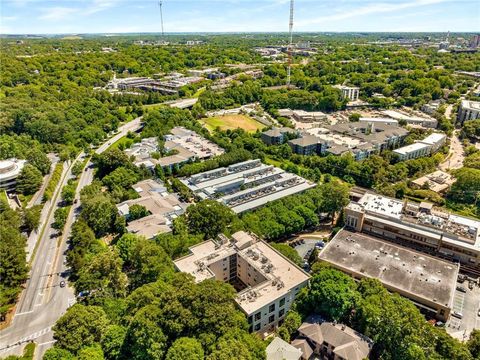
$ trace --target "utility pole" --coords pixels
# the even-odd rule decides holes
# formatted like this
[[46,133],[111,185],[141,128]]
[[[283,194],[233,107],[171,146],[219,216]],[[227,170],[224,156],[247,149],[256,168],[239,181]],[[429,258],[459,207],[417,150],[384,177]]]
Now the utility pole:
[[293,32],[292,34],[293,28],[293,20],[294,4],[294,0],[290,0],[290,8],[289,29],[289,44],[287,49],[288,57],[287,79],[287,87],[290,87],[290,83],[292,58],[292,40]]
[[164,1],[160,0],[159,3],[160,16],[161,22],[161,28],[162,40],[164,36],[164,32],[163,17],[162,6],[163,2]]

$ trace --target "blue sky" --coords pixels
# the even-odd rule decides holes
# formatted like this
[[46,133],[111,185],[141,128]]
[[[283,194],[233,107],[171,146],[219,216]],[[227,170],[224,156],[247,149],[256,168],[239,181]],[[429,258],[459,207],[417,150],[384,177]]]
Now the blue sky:
[[[295,0],[295,21],[294,30],[299,31],[446,31],[480,31],[480,0]],[[157,0],[0,0],[0,33],[30,34],[35,33],[89,33],[160,32],[161,26]],[[288,31],[289,0],[163,0],[164,26],[166,32],[265,32]]]

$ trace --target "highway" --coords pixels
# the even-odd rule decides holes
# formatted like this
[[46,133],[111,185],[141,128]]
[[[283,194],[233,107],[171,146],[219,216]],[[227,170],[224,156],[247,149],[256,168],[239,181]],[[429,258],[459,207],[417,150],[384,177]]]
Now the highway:
[[[0,332],[0,357],[5,357],[9,355],[21,355],[24,345],[30,341],[35,341],[38,345],[34,359],[41,359],[45,351],[53,345],[53,333],[51,329],[60,316],[64,314],[68,307],[75,303],[75,297],[73,289],[68,286],[61,288],[60,284],[67,269],[65,265],[66,261],[67,240],[71,230],[71,226],[78,216],[80,208],[80,191],[93,181],[93,166],[89,160],[84,170],[80,176],[75,198],[77,202],[73,205],[67,220],[64,233],[59,237],[57,231],[51,227],[55,210],[61,203],[61,190],[73,176],[71,171],[73,163],[68,163],[52,200],[53,205],[49,210],[43,228],[41,228],[35,255],[32,261],[30,274],[19,300],[14,317],[10,326]],[[94,151],[98,154],[104,152],[109,146],[124,136],[130,131],[136,131],[141,128],[141,116],[120,127],[118,133],[106,141]],[[82,161],[86,156],[82,153],[75,159]]]

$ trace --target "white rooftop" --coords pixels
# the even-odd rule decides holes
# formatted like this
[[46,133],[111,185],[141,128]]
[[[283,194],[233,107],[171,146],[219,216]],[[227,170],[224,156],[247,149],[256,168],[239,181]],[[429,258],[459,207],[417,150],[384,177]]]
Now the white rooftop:
[[480,102],[476,101],[466,100],[462,100],[461,104],[462,108],[466,109],[470,109],[478,111],[480,111]]
[[431,146],[432,145],[425,144],[422,142],[417,142],[412,144],[393,150],[394,153],[405,155],[415,151],[427,148]]

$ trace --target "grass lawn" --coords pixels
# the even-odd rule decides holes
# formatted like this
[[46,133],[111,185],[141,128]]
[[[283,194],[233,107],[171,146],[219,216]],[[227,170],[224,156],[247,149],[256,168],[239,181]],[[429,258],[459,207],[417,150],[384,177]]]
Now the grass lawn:
[[218,126],[222,130],[234,129],[241,128],[248,132],[256,132],[257,129],[262,130],[265,126],[253,119],[246,115],[238,114],[233,115],[226,115],[213,117],[200,120],[203,126],[207,128],[211,132],[215,130]]
[[8,199],[5,191],[3,190],[1,191],[0,192],[0,199],[1,201],[6,203],[7,205],[8,203]]
[[129,147],[130,147],[133,142],[133,140],[128,138],[127,136],[124,136],[108,147],[108,150],[112,149],[116,149],[120,147],[121,150],[122,148],[121,149],[120,145],[123,144],[123,149],[125,149]]

